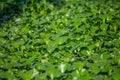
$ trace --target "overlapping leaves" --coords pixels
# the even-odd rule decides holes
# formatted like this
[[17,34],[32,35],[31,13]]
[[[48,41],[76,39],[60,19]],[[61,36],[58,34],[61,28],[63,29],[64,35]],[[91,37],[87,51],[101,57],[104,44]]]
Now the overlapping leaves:
[[63,0],[58,1],[58,0],[53,1],[41,0],[42,1],[36,0],[28,0],[21,10],[21,14],[15,15],[13,20],[7,21],[9,22],[0,23],[0,75],[0,79],[8,79],[12,80],[15,79],[23,79],[28,80],[32,79],[39,80],[48,80],[46,79],[57,80],[61,79],[66,80],[66,79],[71,80],[88,80],[92,79],[94,80],[101,79],[119,80],[120,62],[120,23],[119,25],[120,17],[120,12],[119,8],[120,2],[116,0],[112,2],[113,1],[98,1],[100,0],[95,1],[91,0],[91,1],[87,0],[83,1],[81,0],[75,1],[71,0],[67,0],[63,1]]

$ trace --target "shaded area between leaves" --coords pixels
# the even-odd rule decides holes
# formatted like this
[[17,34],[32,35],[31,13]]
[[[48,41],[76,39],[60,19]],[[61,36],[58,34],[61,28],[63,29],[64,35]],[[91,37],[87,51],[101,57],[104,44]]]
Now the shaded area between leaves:
[[[0,0],[0,23],[5,23],[10,20],[12,20],[14,16],[19,14],[24,10],[22,10],[24,5],[29,4],[33,1],[34,2],[40,2],[45,0],[7,0],[3,1],[5,0]],[[54,5],[54,6],[61,7],[61,4],[63,3],[60,3],[64,1],[62,0],[46,0],[46,2],[47,2]]]

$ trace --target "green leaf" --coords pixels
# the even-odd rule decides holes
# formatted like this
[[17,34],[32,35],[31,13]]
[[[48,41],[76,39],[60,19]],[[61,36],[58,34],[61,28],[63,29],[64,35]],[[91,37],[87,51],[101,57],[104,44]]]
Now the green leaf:
[[103,31],[107,30],[107,25],[106,24],[102,24],[100,27],[102,31],[103,29]]
[[61,75],[60,71],[56,68],[52,67],[48,67],[46,70],[47,75],[53,80],[55,77],[59,77]]
[[4,37],[8,35],[8,33],[3,31],[0,31],[0,37]]
[[82,69],[84,65],[83,62],[79,61],[75,62],[74,61],[73,65],[75,69],[81,70]]
[[37,64],[37,69],[40,70],[46,70],[46,68],[44,64],[40,63],[41,64]]

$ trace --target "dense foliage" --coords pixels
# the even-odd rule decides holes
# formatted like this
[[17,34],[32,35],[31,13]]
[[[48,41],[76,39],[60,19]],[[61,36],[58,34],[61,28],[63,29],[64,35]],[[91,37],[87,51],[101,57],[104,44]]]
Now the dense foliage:
[[15,80],[73,80],[120,80],[120,22],[120,2],[116,0],[16,0],[16,2],[13,0],[1,0],[0,5],[0,63],[0,79]]

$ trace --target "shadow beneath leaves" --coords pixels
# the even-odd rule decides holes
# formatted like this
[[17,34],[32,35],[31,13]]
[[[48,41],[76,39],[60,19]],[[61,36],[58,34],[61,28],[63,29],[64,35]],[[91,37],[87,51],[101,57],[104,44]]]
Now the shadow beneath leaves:
[[[10,20],[12,20],[14,16],[20,14],[23,10],[23,6],[29,4],[33,1],[34,2],[39,2],[40,4],[41,1],[45,1],[43,0],[1,0],[0,3],[0,23],[5,23]],[[55,5],[53,6],[61,7],[61,5],[63,2],[63,0],[46,0],[46,2],[50,2],[48,3]]]
[[22,10],[23,5],[27,2],[24,0],[8,0],[6,1],[0,1],[0,23],[4,23],[8,21],[9,20],[13,19],[13,16],[20,13]]

